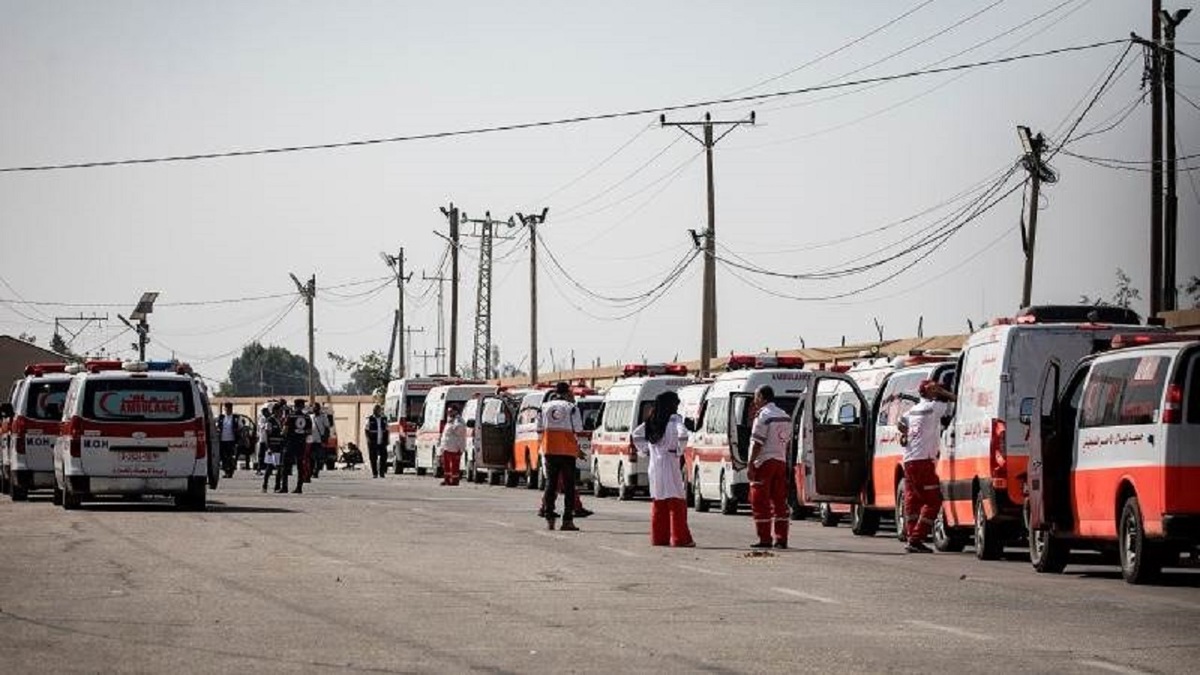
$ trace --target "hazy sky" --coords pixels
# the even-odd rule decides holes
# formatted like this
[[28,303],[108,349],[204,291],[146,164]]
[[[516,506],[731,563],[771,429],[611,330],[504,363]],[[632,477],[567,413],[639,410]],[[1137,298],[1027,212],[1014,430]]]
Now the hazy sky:
[[[397,136],[646,108],[848,80],[1149,34],[1147,0],[919,0],[731,2],[89,2],[0,0],[0,167],[199,153]],[[452,201],[472,217],[551,209],[542,231],[547,246],[579,282],[603,296],[634,296],[656,285],[692,244],[686,230],[705,226],[705,180],[700,144],[646,116],[469,137],[229,159],[0,175],[1,299],[115,306],[0,305],[0,333],[32,332],[47,343],[54,317],[106,311],[111,321],[78,337],[74,348],[129,351],[118,320],[146,289],[162,291],[152,322],[151,355],[189,358],[211,377],[223,380],[232,358],[252,336],[304,354],[305,314],[290,296],[203,307],[172,303],[289,293],[289,272],[317,275],[317,365],[328,374],[330,350],[352,356],[387,347],[396,291],[381,281],[323,291],[324,287],[388,276],[378,252],[404,247],[413,277],[408,305],[413,350],[434,351],[437,303],[421,273],[436,274],[447,224],[438,209]],[[756,110],[758,126],[736,129],[716,147],[717,234],[725,256],[782,272],[809,273],[901,250],[940,217],[970,204],[982,184],[1010,167],[1022,151],[1014,126],[1025,123],[1057,142],[1125,48],[1113,46],[1000,66],[712,109],[723,120]],[[721,352],[873,340],[876,317],[889,337],[911,336],[923,315],[926,334],[964,332],[967,323],[1015,311],[1021,292],[1020,189],[917,264],[911,256],[866,274],[826,282],[747,277],[771,292],[809,297],[843,294],[912,267],[874,289],[836,301],[800,301],[768,295],[718,268]],[[1081,293],[1112,293],[1115,268],[1124,268],[1147,297],[1149,174],[1104,168],[1061,154],[1052,163],[1061,180],[1042,191],[1034,301],[1075,303]],[[540,272],[542,368],[578,361],[695,358],[699,350],[699,260],[659,302],[627,319],[599,319],[629,312],[582,296],[551,267]],[[1078,129],[1114,128],[1068,147],[1077,154],[1128,160],[1149,159],[1149,105],[1134,103],[1141,93],[1141,48]],[[496,243],[493,334],[506,362],[520,363],[528,354],[528,252],[515,240]],[[1180,177],[1179,278],[1200,272],[1200,170]],[[470,360],[477,254],[463,252],[459,363]],[[1200,150],[1200,110],[1180,99],[1177,118],[1180,156]],[[1200,104],[1200,64],[1179,57],[1179,93]],[[1200,56],[1200,17],[1181,25],[1179,49]],[[822,60],[750,89],[827,54],[917,7],[908,17]],[[887,229],[850,240],[955,198],[960,201]],[[699,109],[669,114],[671,120],[698,119]]]

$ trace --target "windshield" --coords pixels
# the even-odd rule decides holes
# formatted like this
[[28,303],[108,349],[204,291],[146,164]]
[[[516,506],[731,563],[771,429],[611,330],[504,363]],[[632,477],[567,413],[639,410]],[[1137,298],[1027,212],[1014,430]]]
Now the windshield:
[[113,379],[109,380],[89,380],[84,391],[83,417],[99,421],[135,421],[174,422],[190,420],[196,416],[191,383],[183,380],[153,380]]
[[69,385],[69,380],[56,381],[32,382],[30,385],[24,415],[30,419],[43,420],[61,420],[63,405]]

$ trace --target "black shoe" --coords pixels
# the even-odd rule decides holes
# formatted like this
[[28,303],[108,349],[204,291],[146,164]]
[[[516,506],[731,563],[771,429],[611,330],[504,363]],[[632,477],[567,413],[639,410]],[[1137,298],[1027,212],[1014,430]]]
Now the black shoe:
[[931,549],[922,542],[917,542],[915,543],[908,543],[905,547],[905,551],[908,553],[919,553],[926,554],[933,553],[932,549]]
[[787,549],[788,545],[786,541],[779,540],[774,543],[774,548],[779,549]]
[[560,513],[553,511],[546,513],[543,508],[538,510],[538,516],[542,518],[552,518],[556,519],[560,517]]
[[585,508],[575,509],[574,514],[573,514],[575,518],[585,518],[591,515],[593,515],[593,511],[589,510]]
[[564,521],[562,525],[559,529],[561,531],[579,531],[579,528],[571,521]]
[[750,548],[755,549],[768,549],[772,548],[773,544],[770,540],[765,542],[760,541],[750,545]]
[[296,489],[292,491],[292,494],[302,494],[302,489],[301,487],[297,487]]
[[556,519],[552,517],[546,518],[547,528],[549,530],[554,530],[555,528]]

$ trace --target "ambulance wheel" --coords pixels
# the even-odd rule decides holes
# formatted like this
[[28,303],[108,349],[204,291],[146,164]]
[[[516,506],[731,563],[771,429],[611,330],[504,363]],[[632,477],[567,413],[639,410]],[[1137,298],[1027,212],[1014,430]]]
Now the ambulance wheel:
[[684,479],[685,495],[685,506],[689,508],[693,508],[695,504],[695,494],[693,484],[687,480],[685,475]]
[[62,506],[63,502],[63,492],[56,483],[53,488],[52,503],[56,506]]
[[435,467],[433,474],[435,478],[439,478],[443,477],[443,470],[439,462],[439,466]]
[[861,536],[874,536],[878,530],[879,520],[879,514],[875,511],[868,509],[862,504],[853,504],[851,510],[851,530],[854,535]]
[[703,497],[699,471],[697,471],[694,477],[694,486],[693,491],[694,503],[694,507],[697,512],[704,513],[710,511],[710,503]]
[[404,467],[401,461],[397,459],[393,464],[393,471],[395,475],[400,475],[403,473]]
[[982,560],[997,560],[1003,555],[1003,540],[1000,533],[996,527],[988,524],[982,495],[977,495],[974,502],[975,536],[974,548],[976,558]]
[[820,524],[824,527],[836,527],[840,521],[840,516],[833,511],[831,503],[820,503],[819,508]]
[[904,507],[903,506],[906,483],[905,479],[901,478],[897,486],[897,490],[895,502],[895,522],[897,539],[902,542],[907,542],[904,525],[905,521]]
[[518,486],[520,477],[520,474],[513,470],[506,469],[504,472],[504,485],[508,488],[514,488]]
[[592,492],[595,498],[601,498],[607,497],[609,493],[608,489],[604,487],[600,479],[599,469],[598,464],[593,464],[592,471]]
[[526,460],[526,470],[525,474],[526,482],[526,488],[530,490],[536,490],[539,486],[539,479],[540,475],[538,471],[533,468],[530,460],[530,456],[526,453],[525,462]]
[[415,472],[417,476],[425,476],[427,473],[427,469],[423,467],[416,467]]
[[24,501],[28,501],[28,489],[14,484],[10,488],[10,497],[13,502]]
[[618,465],[618,477],[617,498],[621,501],[629,501],[633,495],[633,489],[629,484],[624,463]]
[[1036,530],[1029,535],[1029,547],[1031,563],[1037,572],[1059,574],[1063,572],[1067,564],[1070,550],[1064,541],[1055,537],[1049,530]]
[[492,470],[488,472],[488,484],[494,486],[498,486],[502,484],[503,475],[498,471]]
[[71,488],[69,480],[64,483],[62,502],[62,507],[66,510],[75,510],[79,509],[82,503],[82,498]]
[[1157,549],[1146,537],[1138,499],[1132,496],[1126,500],[1122,511],[1119,532],[1119,552],[1122,575],[1129,584],[1142,584],[1157,578],[1162,569],[1162,560]]
[[932,531],[932,536],[934,547],[938,552],[955,553],[960,552],[965,548],[967,540],[958,530],[947,525],[944,506],[939,512],[935,520]]
[[5,468],[0,468],[0,494],[8,494],[9,490],[9,485],[8,470]]
[[738,511],[738,500],[734,497],[730,496],[724,472],[722,473],[720,484],[720,512],[724,515],[736,515]]

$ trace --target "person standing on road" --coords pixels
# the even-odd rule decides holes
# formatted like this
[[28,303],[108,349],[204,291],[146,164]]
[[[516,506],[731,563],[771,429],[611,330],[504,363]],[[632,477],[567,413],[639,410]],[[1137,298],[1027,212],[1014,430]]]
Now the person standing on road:
[[271,414],[269,407],[264,406],[261,410],[256,422],[258,433],[257,462],[256,475],[262,475],[264,471],[264,467],[266,455],[268,448],[268,441],[269,421]]
[[791,420],[787,413],[775,405],[775,393],[770,385],[762,385],[755,390],[754,403],[757,411],[751,430],[751,447],[746,469],[750,487],[749,497],[758,538],[751,548],[788,548],[789,511],[787,505],[787,452],[790,438]]
[[294,407],[287,414],[284,427],[286,443],[284,459],[282,492],[287,492],[289,479],[293,466],[297,471],[297,480],[296,487],[293,493],[302,494],[302,487],[306,477],[304,473],[304,460],[306,448],[309,441],[311,426],[311,421],[305,411],[305,399],[296,399]]
[[318,478],[325,461],[324,450],[325,443],[329,432],[329,422],[328,417],[323,411],[319,403],[314,403],[312,409],[312,441],[310,445],[311,467],[311,474],[312,478]]
[[555,395],[541,407],[537,420],[537,428],[546,467],[546,477],[543,501],[543,512],[549,529],[554,530],[556,521],[554,509],[556,504],[558,488],[562,484],[564,500],[562,531],[577,531],[578,527],[574,525],[576,482],[575,478],[576,460],[580,453],[577,435],[583,431],[582,418],[567,382],[558,382],[555,387]]
[[695,543],[687,524],[687,510],[683,477],[680,468],[687,437],[687,433],[682,417],[676,413],[681,400],[674,391],[666,391],[656,397],[651,418],[633,430],[632,441],[639,455],[650,457],[647,469],[650,494],[652,500],[650,533],[652,546],[694,547]]
[[281,403],[276,402],[274,410],[263,409],[264,419],[260,432],[260,437],[265,447],[264,460],[259,464],[263,471],[262,493],[266,493],[272,473],[275,473],[275,492],[281,492],[283,488],[282,475],[283,451],[285,444],[285,440],[283,432],[283,407]]
[[235,470],[238,432],[237,420],[233,413],[232,403],[226,401],[223,405],[223,412],[218,418],[217,423],[219,438],[219,458],[224,477],[231,478]]
[[382,405],[374,405],[372,414],[367,418],[364,429],[368,447],[368,454],[373,478],[385,477],[387,455],[387,449],[389,442],[389,430],[387,420],[383,413]]
[[902,458],[904,479],[904,531],[906,542],[905,550],[910,553],[931,553],[932,549],[925,545],[924,540],[930,532],[942,504],[940,481],[936,471],[942,422],[949,412],[949,404],[955,401],[954,394],[932,380],[925,380],[917,387],[921,400],[902,416],[898,424],[904,449]]
[[457,405],[448,406],[446,420],[439,443],[443,473],[442,485],[458,485],[461,477],[461,458],[466,446],[466,427],[461,415],[461,411]]

